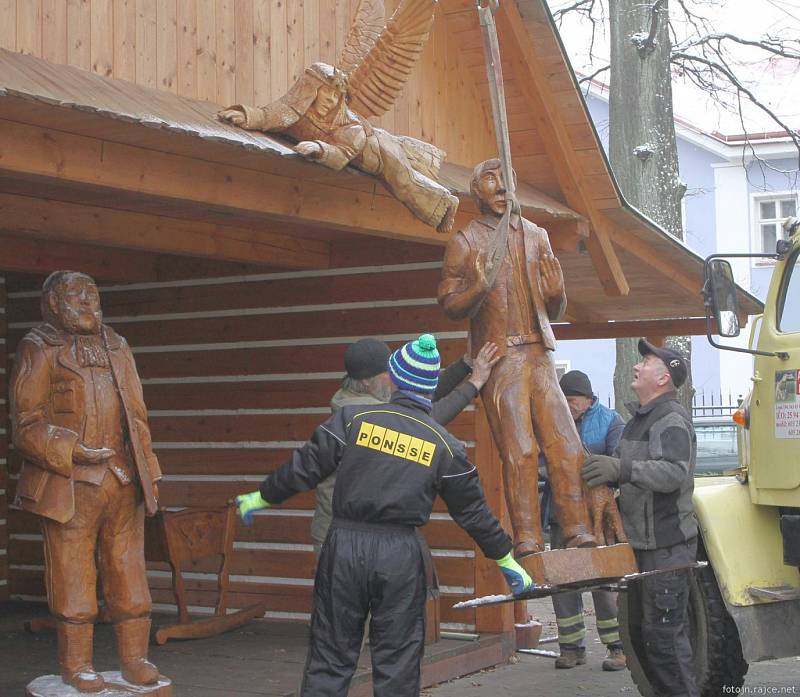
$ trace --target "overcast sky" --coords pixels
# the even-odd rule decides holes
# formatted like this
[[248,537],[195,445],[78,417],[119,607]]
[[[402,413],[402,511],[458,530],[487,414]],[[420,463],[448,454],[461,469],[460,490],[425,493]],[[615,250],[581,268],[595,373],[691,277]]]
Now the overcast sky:
[[[800,38],[800,0],[686,0],[686,4],[708,19],[716,32],[728,32],[746,39],[758,39],[765,35]],[[800,61],[778,58],[765,61],[763,52],[743,47],[737,50],[737,72],[753,92],[773,109],[791,126],[800,129]],[[673,77],[675,115],[707,131],[717,131],[729,135],[744,132],[738,113],[721,109],[697,88],[681,78]],[[573,14],[565,18],[561,27],[561,34],[574,68],[578,73],[587,74],[608,63],[608,26],[598,23],[593,57],[589,56],[590,24]],[[780,128],[757,108],[747,107],[745,111],[745,128],[751,132],[774,131]],[[552,10],[573,4],[575,0],[547,0]],[[680,33],[679,10],[672,6],[671,11],[677,31]],[[608,72],[598,75],[599,81],[608,82]],[[607,10],[607,0],[596,0],[602,2]]]

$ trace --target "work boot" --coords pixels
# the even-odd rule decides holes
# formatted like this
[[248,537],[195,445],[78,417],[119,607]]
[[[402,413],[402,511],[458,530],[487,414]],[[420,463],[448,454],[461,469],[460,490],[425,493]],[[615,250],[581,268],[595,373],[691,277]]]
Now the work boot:
[[95,693],[103,690],[105,686],[103,676],[93,670],[92,661],[93,637],[93,623],[73,623],[58,621],[56,626],[58,645],[58,658],[63,682],[71,686],[80,692]]
[[608,657],[602,661],[602,670],[607,671],[618,671],[626,669],[627,666],[625,654],[621,646],[612,646],[614,645],[608,647]]
[[117,622],[114,626],[116,637],[122,677],[130,683],[140,685],[147,685],[156,683],[159,678],[159,671],[147,658],[151,620],[148,617]]
[[560,669],[571,669],[578,665],[582,665],[586,663],[586,652],[585,647],[566,647],[562,646],[560,649],[560,656],[555,659],[555,668]]

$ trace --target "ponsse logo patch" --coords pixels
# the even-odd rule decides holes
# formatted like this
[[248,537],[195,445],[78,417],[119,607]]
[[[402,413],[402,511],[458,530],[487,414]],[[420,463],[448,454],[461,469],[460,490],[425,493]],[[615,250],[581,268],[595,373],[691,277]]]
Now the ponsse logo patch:
[[430,467],[432,462],[436,447],[435,443],[431,442],[390,429],[363,421],[356,441],[357,445],[386,453]]

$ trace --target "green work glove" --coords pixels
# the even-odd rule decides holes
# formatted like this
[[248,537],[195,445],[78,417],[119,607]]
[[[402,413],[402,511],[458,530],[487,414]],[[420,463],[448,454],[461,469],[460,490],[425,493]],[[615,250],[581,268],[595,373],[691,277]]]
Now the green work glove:
[[511,590],[513,595],[518,595],[534,587],[535,584],[525,569],[515,560],[510,552],[502,558],[496,561],[502,572]]
[[254,511],[270,507],[271,504],[265,501],[262,497],[260,491],[257,491],[241,495],[235,497],[235,502],[238,508],[238,512],[243,522],[248,525],[252,524],[252,516]]
[[618,483],[620,475],[620,459],[609,456],[596,454],[593,454],[588,456],[584,462],[582,469],[582,477],[589,487],[594,487],[605,484],[613,485]]

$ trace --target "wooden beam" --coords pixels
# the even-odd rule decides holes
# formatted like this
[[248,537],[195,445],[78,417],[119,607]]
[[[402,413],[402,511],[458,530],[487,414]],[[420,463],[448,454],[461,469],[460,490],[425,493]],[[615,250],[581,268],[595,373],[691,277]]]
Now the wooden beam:
[[552,247],[555,251],[576,252],[580,251],[579,247],[581,242],[587,245],[590,235],[588,222],[584,219],[579,219],[575,220],[565,220],[553,221],[545,224]]
[[599,220],[597,211],[567,130],[560,117],[559,110],[546,76],[539,69],[539,62],[533,47],[533,42],[515,3],[503,3],[501,12],[496,15],[498,28],[503,36],[515,39],[512,43],[507,41],[504,46],[505,53],[514,67],[515,82],[520,88],[531,107],[531,119],[536,122],[547,155],[555,170],[556,175],[569,205],[589,218],[592,232],[588,245],[590,255],[604,289],[608,295],[625,296],[630,290],[621,265],[611,242],[609,229]]
[[130,212],[11,194],[0,194],[0,230],[15,233],[24,233],[34,238],[72,242],[87,242],[104,246],[117,247],[291,268],[326,268],[329,263],[329,244],[323,241],[302,239],[274,233]]
[[616,229],[610,221],[606,219],[610,230],[612,230],[612,236],[614,243],[663,275],[681,287],[691,295],[697,297],[701,291],[703,282],[702,275],[702,267],[698,267],[701,275],[695,276],[686,273],[679,267],[669,262],[665,257],[659,256],[658,252],[643,242],[640,238],[624,230]]
[[78,270],[90,275],[99,281],[114,282],[135,282],[158,278],[158,256],[153,254],[107,249],[72,243],[66,244],[50,241],[37,240],[3,233],[0,237],[0,247],[2,251],[0,258],[0,271],[47,275],[55,270],[64,269]]
[[[99,187],[188,202],[207,208],[244,212],[270,219],[305,225],[313,225],[399,239],[444,245],[448,238],[418,220],[375,179],[367,191],[351,189],[325,182],[317,182],[229,165],[51,130],[11,121],[0,121],[0,175],[15,174],[92,187]],[[467,224],[469,216],[462,213],[456,218],[456,227]],[[282,160],[275,158],[275,169],[280,170]],[[113,190],[109,194],[113,206]]]
[[[706,334],[706,322],[705,318],[694,317],[658,320],[623,321],[598,323],[594,322],[567,324],[553,324],[555,335],[559,340],[587,339],[658,336],[678,336],[682,335],[699,336]],[[716,331],[716,326],[712,321],[712,332]]]

